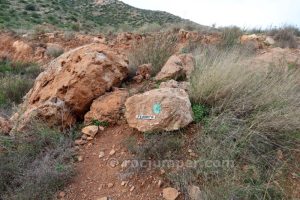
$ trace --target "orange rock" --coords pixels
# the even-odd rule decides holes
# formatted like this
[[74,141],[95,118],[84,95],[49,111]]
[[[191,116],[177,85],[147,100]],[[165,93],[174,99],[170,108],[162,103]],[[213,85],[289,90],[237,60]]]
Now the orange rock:
[[110,123],[111,124],[115,124],[120,118],[122,113],[122,109],[126,100],[129,95],[128,91],[124,90],[117,90],[112,92],[105,95],[99,97],[98,99],[94,100],[92,104],[89,112],[84,116],[85,122],[85,124],[89,124],[92,120],[105,121]]
[[129,126],[137,129],[142,132],[161,131],[168,131],[177,130],[186,126],[193,121],[191,105],[188,95],[184,90],[176,88],[162,88],[149,91],[142,94],[135,95],[127,99],[126,104],[125,102],[126,110],[125,115]]
[[76,118],[82,118],[94,100],[95,99],[104,94],[113,87],[121,84],[122,80],[127,77],[128,71],[128,62],[126,58],[105,45],[97,44],[92,44],[77,48],[66,53],[54,60],[44,67],[45,71],[39,75],[35,82],[34,86],[26,96],[26,109],[25,113],[21,118],[28,118],[35,113],[39,113],[39,118],[48,122],[49,118],[49,113],[51,113],[51,124],[60,124],[66,126],[73,124],[76,120]]
[[191,74],[194,69],[195,65],[195,60],[192,54],[181,54],[179,55],[175,55],[171,56],[167,62],[163,67],[160,72],[156,75],[155,80],[162,81],[160,80],[172,79],[176,79],[183,76],[189,78]]

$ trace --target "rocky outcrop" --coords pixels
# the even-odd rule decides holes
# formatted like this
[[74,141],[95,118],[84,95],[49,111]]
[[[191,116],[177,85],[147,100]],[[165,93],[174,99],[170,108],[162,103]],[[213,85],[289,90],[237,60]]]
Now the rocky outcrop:
[[195,60],[192,54],[181,54],[179,55],[174,55],[169,58],[169,59],[158,74],[156,75],[155,80],[162,81],[162,80],[173,79],[177,80],[176,79],[184,77],[188,78],[190,77],[193,70],[194,70],[195,64]]
[[264,46],[264,39],[265,41],[264,37],[256,35],[257,34],[253,34],[251,35],[242,35],[240,39],[240,43],[244,45],[246,45],[254,48],[255,49],[262,49]]
[[9,134],[10,130],[11,132],[12,127],[12,123],[8,120],[4,118],[3,119],[0,115],[0,134],[5,134],[5,135]]
[[32,89],[26,96],[26,108],[24,114],[21,119],[25,121],[33,115],[38,115],[39,119],[45,120],[46,122],[51,121],[51,124],[71,125],[79,118],[83,118],[84,114],[88,111],[93,100],[104,94],[114,86],[118,86],[127,75],[128,71],[128,63],[127,59],[107,46],[98,44],[92,44],[77,48],[66,53],[54,60],[49,64],[44,67],[45,71],[38,76]]
[[188,95],[184,90],[175,88],[162,88],[149,91],[142,94],[135,95],[127,99],[125,104],[126,110],[125,114],[128,124],[132,127],[137,129],[142,132],[161,131],[170,131],[177,130],[188,125],[189,123],[193,121],[191,105]]
[[133,79],[138,83],[140,83],[144,80],[147,80],[151,78],[152,64],[144,64],[137,67],[136,75]]
[[107,94],[100,97],[93,101],[89,112],[84,116],[85,122],[85,124],[90,124],[93,120],[97,120],[101,122],[107,122],[111,124],[114,124],[118,122],[118,121],[121,117],[123,112],[122,111],[124,104],[126,100],[129,95],[128,91],[124,90],[117,90],[115,91]]

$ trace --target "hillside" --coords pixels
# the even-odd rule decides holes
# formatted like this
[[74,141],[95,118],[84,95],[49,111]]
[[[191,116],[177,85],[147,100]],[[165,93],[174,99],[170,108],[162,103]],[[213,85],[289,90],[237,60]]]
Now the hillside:
[[100,0],[96,1],[92,0],[0,0],[0,28],[25,29],[30,29],[36,25],[47,24],[63,29],[69,29],[78,30],[82,29],[87,30],[95,30],[102,27],[107,26],[117,27],[124,26],[139,27],[147,23],[156,23],[158,24],[182,22],[186,20],[166,12],[145,10],[136,8],[117,0]]

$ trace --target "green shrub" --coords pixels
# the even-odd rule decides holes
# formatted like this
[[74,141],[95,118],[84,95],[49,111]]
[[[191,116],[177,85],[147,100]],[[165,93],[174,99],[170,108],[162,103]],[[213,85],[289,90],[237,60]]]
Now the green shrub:
[[33,4],[28,4],[25,6],[25,10],[30,11],[36,11],[37,9],[35,5]]
[[73,168],[72,164],[74,153],[75,153],[72,147],[72,137],[54,130],[49,129],[42,125],[36,124],[25,133],[16,134],[15,138],[0,136],[0,147],[4,150],[0,152],[1,165],[0,166],[0,199],[53,199],[53,195],[65,185],[73,174]]
[[93,119],[95,120],[92,120],[92,125],[98,126],[107,127],[109,126],[109,122],[105,121],[101,121],[97,120]]
[[209,112],[208,108],[206,106],[199,104],[193,104],[192,107],[193,112],[194,116],[194,121],[197,123],[201,122],[207,115],[208,117]]

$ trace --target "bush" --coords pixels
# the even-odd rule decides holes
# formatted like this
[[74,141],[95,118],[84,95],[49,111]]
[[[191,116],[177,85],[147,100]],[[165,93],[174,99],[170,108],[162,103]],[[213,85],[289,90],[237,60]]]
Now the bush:
[[295,35],[294,31],[290,29],[286,28],[285,28],[277,31],[277,32],[274,36],[275,41],[277,41],[279,47],[284,48],[297,48],[298,46],[298,44]]
[[63,49],[60,47],[52,46],[54,47],[48,47],[46,51],[46,53],[49,57],[50,56],[54,58],[57,58],[58,57],[64,53],[64,49]]
[[242,32],[243,33],[241,29],[237,27],[233,26],[234,27],[229,27],[221,28],[222,33],[221,34],[221,41],[220,46],[223,48],[230,48],[238,44],[240,36],[242,36]]
[[25,10],[30,11],[36,11],[37,9],[35,5],[33,4],[28,4],[25,6]]
[[156,73],[158,73],[169,58],[169,57],[175,53],[176,48],[177,37],[174,35],[169,35],[161,34],[153,37],[149,37],[139,43],[134,43],[133,48],[129,54],[129,62],[130,74],[135,76],[135,72],[138,66],[144,64],[151,63],[153,67],[152,71],[152,75],[156,75]]
[[208,108],[206,106],[199,104],[195,104],[191,106],[193,107],[192,108],[194,116],[194,120],[196,123],[201,122],[207,115],[208,117],[209,112]]
[[0,78],[0,106],[4,104],[6,104],[17,103],[17,104],[21,103],[23,96],[29,91],[33,84],[33,80],[29,80],[20,76],[7,76],[3,78]]
[[52,199],[55,192],[62,188],[70,178],[73,173],[72,158],[74,154],[72,147],[72,137],[61,133],[57,131],[49,129],[44,126],[39,124],[34,124],[26,133],[16,134],[15,138],[5,137],[0,137],[0,147],[4,150],[0,152],[0,158],[1,162],[0,169],[0,199]]

